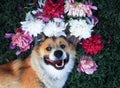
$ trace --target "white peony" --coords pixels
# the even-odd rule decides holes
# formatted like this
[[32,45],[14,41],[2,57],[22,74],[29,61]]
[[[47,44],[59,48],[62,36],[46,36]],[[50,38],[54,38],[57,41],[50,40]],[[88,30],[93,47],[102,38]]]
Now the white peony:
[[51,21],[49,21],[44,28],[43,32],[46,36],[50,37],[55,36],[57,37],[63,35],[61,36],[66,36],[65,32],[64,31],[66,27],[65,28],[65,24],[64,26],[62,21],[62,26],[59,22],[59,24],[55,22]]
[[30,32],[31,35],[36,36],[38,36],[36,35],[42,32],[45,25],[43,21],[41,20],[30,20],[32,21],[27,21],[21,22],[22,25],[21,26],[23,30]]
[[78,37],[81,39],[84,38],[85,39],[90,37],[91,36],[91,32],[94,30],[90,30],[95,26],[93,24],[89,24],[85,21],[87,20],[83,20],[79,19],[81,20],[73,20],[69,21],[70,27],[69,32],[70,30],[71,35],[75,35],[73,36]]

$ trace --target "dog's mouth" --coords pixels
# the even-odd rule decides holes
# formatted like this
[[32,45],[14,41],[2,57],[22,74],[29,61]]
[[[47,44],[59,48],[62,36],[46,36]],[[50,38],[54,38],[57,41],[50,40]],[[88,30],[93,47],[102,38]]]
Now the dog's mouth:
[[45,63],[49,65],[49,64],[56,68],[56,69],[61,70],[63,69],[68,62],[69,60],[69,55],[67,53],[67,58],[63,59],[52,60],[47,56],[44,57],[44,59]]

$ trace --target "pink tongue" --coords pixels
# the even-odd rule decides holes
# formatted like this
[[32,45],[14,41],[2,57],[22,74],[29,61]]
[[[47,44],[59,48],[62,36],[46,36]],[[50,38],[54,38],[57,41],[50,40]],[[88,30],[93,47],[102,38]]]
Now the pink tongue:
[[53,62],[59,66],[63,65],[62,64],[62,60],[57,60]]
[[62,60],[58,60],[54,61],[49,59],[45,59],[48,61],[53,64],[58,64],[56,65],[61,66],[62,64]]

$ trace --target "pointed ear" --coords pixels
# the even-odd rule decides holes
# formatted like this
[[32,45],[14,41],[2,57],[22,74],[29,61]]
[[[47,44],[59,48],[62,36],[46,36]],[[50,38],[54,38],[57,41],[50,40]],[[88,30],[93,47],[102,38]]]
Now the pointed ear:
[[78,39],[79,38],[76,38],[73,34],[72,36],[68,36],[67,38],[68,42],[72,43],[73,45],[77,45]]
[[41,44],[46,38],[46,37],[42,32],[41,34],[37,34],[37,37],[35,37],[35,45]]

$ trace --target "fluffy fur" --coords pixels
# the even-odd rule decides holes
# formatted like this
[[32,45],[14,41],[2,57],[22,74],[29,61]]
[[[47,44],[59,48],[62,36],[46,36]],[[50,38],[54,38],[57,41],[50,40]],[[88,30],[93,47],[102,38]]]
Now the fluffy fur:
[[66,81],[68,76],[72,69],[74,64],[75,54],[75,49],[73,45],[67,41],[67,39],[60,37],[56,38],[44,38],[40,43],[35,46],[30,56],[29,56],[24,60],[18,60],[2,65],[0,65],[0,88],[62,88],[64,85]]

